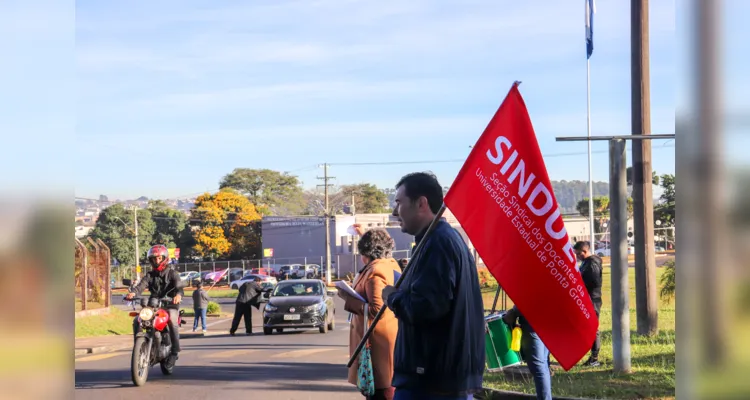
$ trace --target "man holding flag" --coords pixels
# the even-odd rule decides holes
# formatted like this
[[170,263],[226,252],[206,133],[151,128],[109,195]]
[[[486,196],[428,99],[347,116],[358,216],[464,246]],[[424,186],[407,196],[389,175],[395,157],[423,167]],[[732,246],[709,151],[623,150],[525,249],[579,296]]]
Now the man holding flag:
[[[398,331],[394,353],[394,374],[395,400],[416,399],[471,399],[482,387],[483,372],[485,368],[483,304],[475,262],[461,235],[445,221],[434,222],[443,211],[443,189],[433,174],[415,173],[405,176],[396,186],[394,216],[398,217],[403,232],[413,235],[421,249],[414,253],[398,289],[388,286],[384,288],[382,296],[398,320]],[[432,223],[433,229],[427,232]]]

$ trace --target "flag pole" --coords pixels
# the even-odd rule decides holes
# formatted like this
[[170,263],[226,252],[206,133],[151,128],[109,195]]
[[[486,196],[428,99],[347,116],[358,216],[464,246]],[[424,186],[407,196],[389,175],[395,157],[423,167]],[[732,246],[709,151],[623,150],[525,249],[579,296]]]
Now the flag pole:
[[[588,140],[588,181],[589,187],[589,223],[591,252],[596,248],[596,236],[594,218],[594,206],[592,152],[592,141]],[[591,52],[587,43],[586,77],[587,81],[587,136],[591,138],[591,129],[590,74],[590,58]],[[591,41],[591,50],[593,50],[593,1],[589,0],[585,0],[585,14],[587,29],[587,41]]]
[[[407,265],[404,269],[402,274],[394,285],[395,289],[399,287],[401,283],[410,271],[414,269],[411,265],[415,258],[422,248],[428,237],[437,225],[443,214],[446,209],[445,202],[443,204],[428,227],[422,239],[417,245],[412,254]],[[364,334],[360,342],[347,363],[347,368],[351,367],[374,330],[375,327],[378,322],[387,308],[386,301],[388,299],[383,299],[384,303],[374,318],[368,329]]]
[[[591,251],[595,250],[596,237],[594,219],[593,183],[592,148],[592,141],[588,141],[588,161],[589,207],[589,223],[591,242],[590,240],[591,247]],[[588,137],[591,137],[591,126],[590,103],[590,63],[587,58],[587,131]]]

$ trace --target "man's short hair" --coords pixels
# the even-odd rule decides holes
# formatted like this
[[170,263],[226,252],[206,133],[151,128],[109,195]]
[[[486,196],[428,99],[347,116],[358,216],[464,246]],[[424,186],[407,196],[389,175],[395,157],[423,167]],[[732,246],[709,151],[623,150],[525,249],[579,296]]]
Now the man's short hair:
[[196,285],[197,288],[201,288],[203,285],[203,283],[202,282],[198,282]]
[[443,204],[443,189],[434,174],[427,172],[419,172],[406,175],[395,185],[396,189],[404,185],[404,191],[407,197],[413,202],[423,196],[427,199],[430,208],[434,215],[438,213]]
[[574,250],[579,251],[586,251],[590,250],[591,246],[589,241],[578,241],[574,246]]

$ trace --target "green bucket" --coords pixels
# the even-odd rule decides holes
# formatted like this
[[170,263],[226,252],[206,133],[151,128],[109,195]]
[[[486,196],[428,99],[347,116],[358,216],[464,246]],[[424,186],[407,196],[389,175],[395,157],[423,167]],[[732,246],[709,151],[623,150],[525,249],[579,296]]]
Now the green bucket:
[[491,372],[501,371],[503,368],[521,364],[519,353],[510,349],[511,337],[511,332],[508,326],[502,319],[502,314],[495,314],[485,317],[485,346],[487,370]]

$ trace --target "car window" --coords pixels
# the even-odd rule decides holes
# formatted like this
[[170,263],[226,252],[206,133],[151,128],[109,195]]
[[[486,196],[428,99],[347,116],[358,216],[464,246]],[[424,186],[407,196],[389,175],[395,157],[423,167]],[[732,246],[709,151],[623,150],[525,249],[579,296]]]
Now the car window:
[[309,283],[302,283],[282,284],[278,284],[273,292],[273,296],[299,296],[322,295],[320,284],[313,282]]

